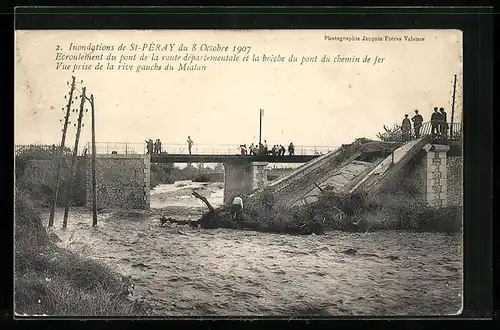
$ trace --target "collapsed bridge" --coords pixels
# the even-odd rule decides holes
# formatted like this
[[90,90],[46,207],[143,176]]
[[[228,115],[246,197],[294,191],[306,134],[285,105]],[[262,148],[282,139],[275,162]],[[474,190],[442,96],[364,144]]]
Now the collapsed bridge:
[[[309,204],[317,200],[322,191],[328,188],[338,192],[351,193],[357,191],[362,191],[375,194],[379,191],[387,188],[392,182],[412,177],[416,180],[422,197],[429,205],[439,207],[462,202],[461,193],[462,172],[461,143],[460,139],[437,140],[425,133],[421,138],[404,143],[374,141],[367,139],[358,139],[350,144],[341,146],[321,155],[271,156],[254,156],[211,154],[207,155],[166,154],[156,155],[132,154],[96,154],[98,207],[128,209],[150,209],[150,163],[162,162],[216,161],[224,163],[224,204],[230,203],[235,196],[243,196],[246,204],[259,200],[263,194],[272,194],[275,205],[279,207],[291,207]],[[75,203],[90,206],[92,201],[90,188],[91,156],[78,157],[76,170]],[[55,159],[51,155],[50,159],[31,159],[26,166],[27,175],[39,180],[46,186],[52,186]],[[267,165],[272,162],[296,162],[305,164],[273,181],[267,181]],[[22,147],[16,153],[22,154]]]

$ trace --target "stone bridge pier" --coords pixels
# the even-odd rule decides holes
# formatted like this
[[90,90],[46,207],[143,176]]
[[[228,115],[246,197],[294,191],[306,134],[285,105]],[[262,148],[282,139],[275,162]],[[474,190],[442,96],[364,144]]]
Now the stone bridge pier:
[[233,161],[224,162],[224,196],[223,200],[225,204],[231,201],[235,196],[249,193],[255,189],[261,188],[267,185],[267,162],[251,162],[243,160],[238,161]]
[[431,207],[439,208],[450,206],[463,206],[463,159],[461,153],[461,147],[454,145],[450,145],[429,143],[423,147],[423,150],[399,172],[388,186],[388,188],[397,190],[400,183],[406,181],[412,185],[416,190],[414,196]]
[[447,145],[432,144],[434,145],[429,144],[424,148],[427,152],[425,159],[426,174],[425,189],[425,196],[427,204],[430,206],[439,208],[448,206],[448,169],[447,162],[448,156],[447,154],[451,147]]

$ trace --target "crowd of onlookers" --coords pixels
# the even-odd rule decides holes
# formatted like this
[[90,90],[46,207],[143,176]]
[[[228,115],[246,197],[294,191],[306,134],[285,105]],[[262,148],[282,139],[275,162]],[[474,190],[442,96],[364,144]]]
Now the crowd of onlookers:
[[[270,149],[265,139],[264,143],[260,143],[252,144],[247,147],[245,143],[239,147],[241,155],[265,155],[284,156],[287,151],[283,145],[279,144],[274,145]],[[295,147],[291,141],[288,147],[288,155],[295,155]]]
[[[430,134],[434,137],[440,137],[444,138],[448,137],[448,132],[449,128],[447,120],[447,114],[443,108],[434,107],[434,111],[431,116],[431,130]],[[415,110],[415,116],[412,117],[411,120],[408,118],[408,114],[405,114],[405,118],[403,119],[401,127],[402,135],[403,140],[406,141],[410,140],[412,136],[412,127],[411,121],[413,123],[414,138],[421,138],[421,133],[423,121],[423,117],[420,115],[418,110]]]

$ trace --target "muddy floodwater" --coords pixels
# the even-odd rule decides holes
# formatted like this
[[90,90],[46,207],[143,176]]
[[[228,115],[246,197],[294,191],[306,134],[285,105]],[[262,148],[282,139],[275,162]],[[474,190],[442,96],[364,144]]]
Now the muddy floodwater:
[[54,232],[62,239],[61,246],[104,263],[133,280],[134,288],[131,298],[147,300],[154,308],[155,314],[178,316],[217,315],[278,316],[310,311],[327,315],[439,315],[460,313],[462,305],[462,234],[420,233],[389,231],[361,233],[328,232],[324,235],[294,236],[225,229],[208,230],[172,225],[161,226],[158,218],[163,215],[181,220],[198,218],[207,209],[202,202],[190,196],[192,189],[196,189],[215,206],[221,204],[223,187],[221,183],[204,184],[187,182],[169,185],[162,185],[151,191],[151,212],[100,212],[98,228],[91,228],[91,213],[85,209],[71,209],[67,230],[60,229],[62,221],[62,209],[56,215]]

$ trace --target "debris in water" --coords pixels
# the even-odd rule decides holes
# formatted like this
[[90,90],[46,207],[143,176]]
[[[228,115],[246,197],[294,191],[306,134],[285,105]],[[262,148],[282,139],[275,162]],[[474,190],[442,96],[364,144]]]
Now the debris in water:
[[350,255],[353,255],[357,253],[357,250],[352,248],[350,248],[344,251],[341,252],[346,254]]
[[153,268],[142,263],[137,263],[139,264],[135,264],[130,267],[145,269],[143,268],[147,269],[149,269]]

